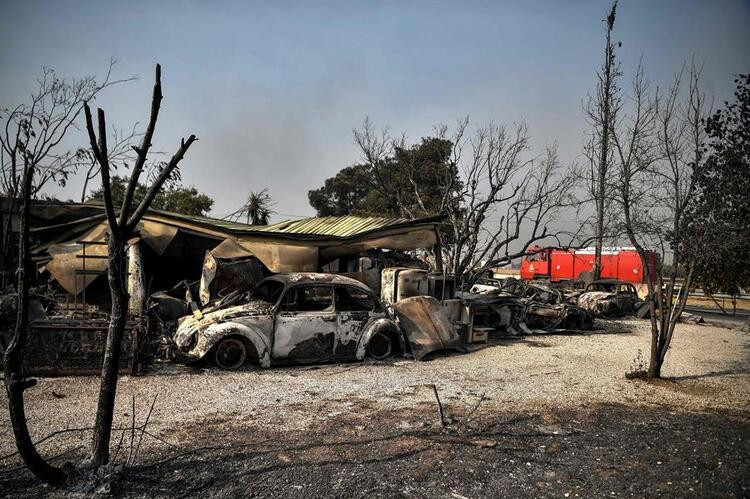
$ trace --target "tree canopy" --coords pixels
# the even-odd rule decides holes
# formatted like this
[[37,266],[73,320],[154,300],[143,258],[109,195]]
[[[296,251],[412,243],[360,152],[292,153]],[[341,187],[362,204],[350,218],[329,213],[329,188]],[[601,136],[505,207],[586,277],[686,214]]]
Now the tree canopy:
[[[214,203],[213,199],[207,195],[199,192],[194,186],[186,187],[179,184],[174,184],[159,190],[151,206],[152,208],[190,215],[203,216],[207,215]],[[123,176],[112,176],[111,181],[111,190],[114,206],[121,206],[127,185],[128,179]],[[134,195],[136,203],[143,199],[147,191],[147,187],[138,182]],[[89,200],[96,200],[103,201],[104,197],[102,187],[90,194]]]
[[401,145],[395,146],[391,154],[384,158],[381,165],[357,164],[341,169],[334,177],[327,178],[322,187],[308,192],[308,198],[311,206],[316,209],[318,216],[339,216],[351,214],[366,216],[424,216],[437,214],[440,210],[441,201],[445,191],[446,178],[453,177],[455,187],[460,186],[456,166],[452,161],[453,142],[446,139],[431,137],[422,139],[420,143],[411,146]]
[[725,102],[725,109],[719,109],[706,120],[707,144],[704,151],[707,155],[705,165],[698,178],[699,192],[698,202],[690,214],[691,242],[685,257],[697,260],[696,279],[706,292],[722,292],[736,293],[742,288],[750,287],[750,74],[741,74],[736,79],[735,103]]

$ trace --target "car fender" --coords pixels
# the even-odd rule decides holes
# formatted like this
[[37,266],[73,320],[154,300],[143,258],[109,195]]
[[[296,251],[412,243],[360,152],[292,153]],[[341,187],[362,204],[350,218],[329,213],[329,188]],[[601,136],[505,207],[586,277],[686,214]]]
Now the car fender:
[[358,342],[356,350],[356,360],[363,360],[366,353],[367,346],[370,340],[378,331],[391,330],[397,333],[399,344],[398,346],[401,352],[405,352],[405,345],[402,332],[399,327],[393,320],[386,318],[381,318],[373,321],[364,327],[365,329]]
[[224,322],[210,325],[201,335],[201,338],[193,351],[201,350],[201,357],[205,355],[221,340],[229,336],[240,336],[245,338],[253,344],[258,355],[258,361],[260,366],[265,368],[270,367],[270,348],[264,335],[252,327],[235,322]]

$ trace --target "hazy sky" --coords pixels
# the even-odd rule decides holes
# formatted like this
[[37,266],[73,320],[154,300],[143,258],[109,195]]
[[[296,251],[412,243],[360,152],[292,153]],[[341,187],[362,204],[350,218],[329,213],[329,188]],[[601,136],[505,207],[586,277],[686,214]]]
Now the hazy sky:
[[[306,192],[359,158],[350,130],[369,115],[377,125],[386,125],[415,141],[429,134],[435,122],[451,123],[468,113],[473,123],[527,121],[536,147],[558,140],[563,161],[573,161],[579,153],[585,125],[580,106],[594,82],[594,71],[600,63],[607,1],[523,2],[216,2],[4,1],[0,23],[0,106],[16,104],[28,94],[42,66],[53,66],[61,76],[102,75],[111,56],[119,60],[115,76],[140,75],[140,80],[105,90],[95,104],[106,109],[108,122],[124,129],[147,119],[155,62],[162,63],[164,99],[154,147],[172,154],[180,138],[194,132],[199,138],[182,164],[183,182],[196,186],[217,200],[212,215],[221,216],[239,207],[249,191],[268,187],[280,214],[312,215]],[[624,44],[619,52],[627,79],[643,53],[647,74],[655,84],[666,85],[683,61],[692,57],[705,62],[703,87],[720,102],[732,95],[734,73],[750,71],[750,1],[621,1],[614,36]],[[81,182],[73,181],[67,188],[50,190],[62,198],[79,198]],[[84,145],[83,135],[73,135],[71,140]]]

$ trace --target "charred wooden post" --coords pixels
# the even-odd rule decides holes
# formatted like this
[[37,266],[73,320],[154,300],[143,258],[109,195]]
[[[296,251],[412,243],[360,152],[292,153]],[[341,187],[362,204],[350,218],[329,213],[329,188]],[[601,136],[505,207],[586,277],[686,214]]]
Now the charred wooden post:
[[443,259],[442,250],[442,246],[439,235],[438,233],[436,243],[433,247],[433,252],[435,256],[435,272],[442,274],[444,271]]
[[130,314],[138,316],[143,314],[146,300],[145,277],[143,269],[142,254],[139,240],[128,246],[128,293],[130,297],[128,309]]

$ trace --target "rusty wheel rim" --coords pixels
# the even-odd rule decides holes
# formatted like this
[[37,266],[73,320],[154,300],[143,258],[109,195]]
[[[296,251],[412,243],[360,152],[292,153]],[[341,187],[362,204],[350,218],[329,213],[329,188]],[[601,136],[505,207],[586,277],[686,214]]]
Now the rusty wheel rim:
[[392,343],[390,338],[386,335],[382,333],[375,333],[368,343],[368,351],[371,357],[377,360],[381,360],[390,356],[392,349]]
[[244,363],[246,356],[246,350],[244,344],[239,340],[235,338],[227,338],[220,342],[216,349],[215,358],[217,366],[225,370],[233,370],[238,368]]

